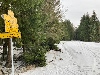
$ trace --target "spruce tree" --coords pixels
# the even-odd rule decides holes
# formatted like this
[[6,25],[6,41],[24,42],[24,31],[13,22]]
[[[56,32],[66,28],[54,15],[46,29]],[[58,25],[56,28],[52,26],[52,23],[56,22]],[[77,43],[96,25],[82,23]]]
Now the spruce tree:
[[98,42],[99,40],[99,25],[100,27],[99,21],[96,15],[95,11],[93,11],[93,13],[91,17],[91,26],[90,30],[91,28],[91,33],[90,38],[91,36],[91,41],[93,41]]

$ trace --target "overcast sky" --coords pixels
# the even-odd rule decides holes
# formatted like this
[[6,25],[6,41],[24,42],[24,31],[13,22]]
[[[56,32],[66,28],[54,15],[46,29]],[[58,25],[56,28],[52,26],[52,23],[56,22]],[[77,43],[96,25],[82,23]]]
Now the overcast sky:
[[92,13],[94,9],[97,14],[97,16],[99,19],[100,21],[100,0],[61,0],[62,8],[62,10],[64,14],[63,14],[65,17],[65,19],[68,19],[76,26],[80,24],[80,20],[82,16],[88,12],[91,16]]

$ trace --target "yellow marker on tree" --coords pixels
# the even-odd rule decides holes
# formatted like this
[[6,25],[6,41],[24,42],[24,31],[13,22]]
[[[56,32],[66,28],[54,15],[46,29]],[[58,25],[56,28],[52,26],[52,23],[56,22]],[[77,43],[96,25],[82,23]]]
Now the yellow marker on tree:
[[0,16],[4,19],[5,25],[5,33],[0,33],[0,38],[11,38],[16,37],[17,38],[21,38],[21,33],[19,31],[18,27],[17,20],[14,16],[14,15],[13,11],[9,10],[8,9],[8,14],[4,14]]

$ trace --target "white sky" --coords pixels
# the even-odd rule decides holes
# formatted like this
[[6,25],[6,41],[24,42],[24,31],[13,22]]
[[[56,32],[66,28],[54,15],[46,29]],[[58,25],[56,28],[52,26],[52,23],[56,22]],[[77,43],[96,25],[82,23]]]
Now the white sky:
[[80,24],[80,20],[82,16],[88,12],[91,16],[92,13],[94,9],[97,14],[97,16],[100,20],[99,16],[100,18],[100,0],[61,0],[63,14],[65,17],[63,18],[68,19],[75,25],[73,26],[76,26]]

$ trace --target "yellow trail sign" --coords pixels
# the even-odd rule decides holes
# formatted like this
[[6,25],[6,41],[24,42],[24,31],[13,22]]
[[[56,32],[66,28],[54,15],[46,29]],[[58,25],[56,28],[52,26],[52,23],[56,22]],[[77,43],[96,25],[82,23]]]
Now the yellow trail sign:
[[21,32],[19,32],[17,21],[17,20],[14,16],[14,15],[13,11],[9,10],[8,9],[8,14],[4,14],[0,16],[4,19],[5,25],[5,33],[0,33],[0,38],[11,38],[16,37],[17,38],[21,38]]

